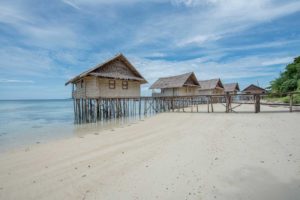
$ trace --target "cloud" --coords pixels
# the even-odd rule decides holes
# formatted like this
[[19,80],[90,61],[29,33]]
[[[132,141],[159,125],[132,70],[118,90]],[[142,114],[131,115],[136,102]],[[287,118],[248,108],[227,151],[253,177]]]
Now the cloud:
[[0,69],[2,72],[2,74],[11,75],[40,75],[49,76],[49,72],[55,68],[55,65],[53,61],[49,56],[48,51],[30,50],[22,48],[12,47],[5,47],[7,48],[2,47],[0,50],[0,61],[1,59]]
[[284,64],[291,63],[296,56],[293,57],[289,56],[287,57],[278,58],[274,58],[271,60],[264,61],[260,64],[263,66],[268,66],[273,65]]
[[136,0],[109,0],[111,1],[103,0],[62,0],[63,2],[69,4],[73,4],[70,6],[77,5],[88,5],[92,6],[99,5],[125,5],[130,4],[130,5],[134,4],[145,3],[156,3],[169,2],[169,0],[142,0],[144,1]]
[[290,45],[298,45],[296,44],[300,43],[300,40],[296,39],[297,40],[281,40],[269,42],[258,43],[254,43],[246,45],[235,46],[231,47],[219,47],[212,51],[207,51],[210,52],[215,52],[213,53],[220,52],[227,52],[234,51],[249,50],[262,49],[269,48],[273,48],[286,47]]
[[130,57],[133,63],[145,76],[149,83],[153,83],[157,78],[162,77],[176,75],[183,73],[194,71],[199,79],[203,79],[220,78],[224,80],[241,79],[257,77],[267,77],[277,75],[278,68],[274,68],[274,66],[282,68],[288,63],[292,61],[294,57],[292,56],[279,55],[273,54],[275,55],[261,56],[247,56],[240,58],[224,61],[222,62],[205,58],[199,58],[182,61],[153,60]]
[[24,80],[10,79],[0,79],[0,83],[34,83],[34,81],[32,80]]
[[161,60],[154,60],[136,57],[133,55],[129,55],[128,58],[133,64],[144,76],[149,83],[142,86],[142,91],[143,95],[149,95],[152,93],[149,89],[150,85],[156,81],[160,77],[171,76],[193,71],[199,80],[203,80],[215,78],[220,78],[224,83],[235,82],[239,82],[241,89],[252,83],[258,84],[257,82],[263,87],[267,87],[272,79],[279,75],[279,71],[283,69],[285,65],[291,62],[295,56],[288,56],[284,54],[269,54],[271,55],[257,56],[246,56],[224,60],[226,59],[221,55],[214,57],[202,57],[180,61],[174,61],[159,59]]
[[[16,37],[15,40],[23,44],[43,48],[59,48],[65,47],[72,48],[76,47],[76,41],[77,35],[68,22],[63,18],[58,21],[54,19],[47,17],[41,17],[39,13],[35,10],[31,8],[26,4],[17,4],[12,2],[8,2],[4,3],[0,2],[0,22],[4,23],[4,25],[8,26],[13,29],[12,34],[18,34],[19,37]],[[57,13],[53,13],[54,16]]]
[[[283,1],[273,0],[149,0],[142,1],[138,0],[59,0],[46,4],[40,1],[20,1],[0,1],[0,67],[2,80],[32,80],[36,83],[42,82],[49,87],[56,83],[57,89],[67,79],[120,52],[129,57],[151,83],[159,77],[173,75],[190,71],[195,71],[200,79],[220,77],[226,80],[249,80],[259,76],[267,80],[279,73],[286,63],[291,62],[299,47],[298,30],[291,30],[286,26],[295,27],[299,26],[296,17],[285,19],[300,12],[300,2],[292,0]],[[273,33],[268,27],[275,29]]]
[[75,4],[75,2],[68,0],[62,0],[62,2],[78,10],[80,10],[80,7],[79,6]]
[[[223,40],[259,24],[265,22],[287,15],[291,14],[300,10],[300,2],[290,1],[279,3],[277,1],[265,0],[254,0],[250,2],[245,0],[184,0],[165,0],[161,1],[155,0],[150,1],[127,0],[121,1],[113,0],[109,1],[99,0],[62,0],[60,6],[57,1],[53,9],[49,12],[46,7],[40,6],[40,12],[23,3],[0,3],[0,21],[13,27],[22,37],[16,38],[22,43],[43,48],[53,49],[62,48],[89,48],[92,44],[104,45],[108,45],[118,39],[122,41],[117,44],[120,49],[134,49],[139,53],[141,49],[147,51],[144,47],[148,45],[154,45],[169,51],[194,46],[205,47],[214,46],[219,40]],[[69,15],[61,13],[61,5],[66,5],[78,11]],[[143,8],[142,4],[146,4],[152,8],[151,10],[146,10],[141,14],[136,11],[138,7]],[[156,9],[163,4],[169,5],[169,9]],[[135,19],[135,14],[139,14],[139,18]],[[134,10],[131,6],[136,6]],[[128,13],[133,10],[132,14]]]
[[249,29],[262,23],[268,22],[283,16],[289,15],[300,10],[300,2],[289,1],[280,3],[268,0],[252,0],[254,1],[241,0],[237,1],[233,0],[221,0],[217,1],[205,1],[204,2],[208,2],[209,6],[204,6],[202,1],[179,1],[191,6],[180,12],[178,11],[168,12],[164,14],[158,13],[154,14],[154,17],[146,20],[138,30],[135,40],[139,45],[144,45],[150,43],[156,43],[167,46],[170,49],[174,48],[174,45],[181,47],[187,45],[196,45],[204,47],[221,39],[225,39],[239,33]]
[[205,43],[206,42],[210,41],[214,41],[218,40],[222,38],[221,34],[220,36],[219,34],[218,36],[213,34],[211,35],[198,35],[194,37],[188,38],[183,39],[183,40],[178,42],[177,45],[180,46],[193,45],[201,45]]
[[171,1],[174,5],[179,6],[183,5],[189,7],[190,7],[202,5],[208,5],[215,4],[221,1],[219,0],[173,0]]
[[30,17],[24,12],[22,10],[15,6],[10,4],[0,4],[0,22],[8,24],[28,23],[32,22],[31,21]]

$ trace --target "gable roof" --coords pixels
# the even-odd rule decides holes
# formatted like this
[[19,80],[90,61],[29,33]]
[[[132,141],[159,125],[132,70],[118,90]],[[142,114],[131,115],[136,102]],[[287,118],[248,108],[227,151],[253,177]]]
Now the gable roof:
[[[148,83],[145,79],[136,69],[128,60],[123,54],[117,54],[116,56],[100,64],[99,64],[92,68],[76,76],[64,84],[67,85],[70,83],[73,83],[84,77],[89,75],[93,76],[109,78],[113,78],[129,80],[134,80],[139,81],[142,83]],[[102,70],[109,64],[111,64],[118,61],[124,64],[131,72],[131,74],[122,73],[122,72],[118,70],[112,71],[108,71]]]
[[266,92],[266,90],[265,89],[253,84],[250,85],[243,90],[243,92],[258,91],[262,92]]
[[199,87],[199,83],[193,71],[189,73],[187,73],[175,76],[165,77],[160,78],[155,82],[151,85],[150,89],[154,89],[171,88],[177,88],[187,86],[196,87],[194,86]]
[[225,92],[227,92],[240,91],[240,89],[238,83],[228,83],[223,85],[224,87]]
[[224,88],[224,87],[220,79],[211,79],[209,80],[199,80],[199,83],[201,87],[201,90],[208,90],[215,89],[217,87]]

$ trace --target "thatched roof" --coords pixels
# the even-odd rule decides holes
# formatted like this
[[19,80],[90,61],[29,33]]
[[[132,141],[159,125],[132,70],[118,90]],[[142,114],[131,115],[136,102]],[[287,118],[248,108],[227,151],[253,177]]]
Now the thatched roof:
[[195,75],[193,72],[189,72],[191,73],[186,73],[181,75],[166,77],[159,78],[158,80],[151,85],[150,89],[154,89],[171,88],[178,88],[186,86],[195,87],[199,87],[199,84]]
[[216,87],[223,88],[224,88],[222,83],[220,79],[212,79],[208,80],[199,80],[199,83],[201,87],[201,90],[212,90],[218,88]]
[[228,84],[223,84],[225,92],[229,92],[240,91],[240,89],[238,83],[226,83]]
[[123,54],[117,54],[116,56],[100,64],[99,64],[92,68],[80,74],[66,82],[65,85],[67,85],[70,83],[74,83],[81,79],[82,78],[88,76],[94,76],[106,78],[122,79],[127,80],[133,80],[138,81],[142,83],[148,83],[145,79],[128,60]]
[[267,91],[265,89],[253,84],[250,85],[243,90],[243,92],[254,93],[266,93]]

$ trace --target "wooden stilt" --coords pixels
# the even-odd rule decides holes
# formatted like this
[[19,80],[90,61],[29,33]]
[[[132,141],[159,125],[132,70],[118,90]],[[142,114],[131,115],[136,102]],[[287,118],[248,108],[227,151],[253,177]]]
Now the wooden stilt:
[[211,108],[211,112],[214,112],[213,105],[213,100],[211,96],[210,98]]
[[290,99],[289,104],[289,111],[292,112],[293,112],[293,94],[290,94],[289,97],[289,101]]
[[260,111],[260,95],[256,94],[255,96],[254,94],[255,105],[254,103],[255,107],[255,113],[259,113]]
[[208,114],[210,111],[209,107],[210,101],[210,99],[208,95],[207,97],[207,104]]

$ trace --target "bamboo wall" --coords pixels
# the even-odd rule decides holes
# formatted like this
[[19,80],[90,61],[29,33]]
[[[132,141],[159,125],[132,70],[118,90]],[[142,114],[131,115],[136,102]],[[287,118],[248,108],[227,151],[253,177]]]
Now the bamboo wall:
[[214,88],[216,89],[208,89],[206,90],[198,89],[198,95],[213,95],[224,94],[224,89]]
[[161,89],[161,93],[155,93],[155,96],[165,97],[174,96],[189,96],[196,95],[197,93],[197,89],[199,88],[195,87],[182,87],[178,88],[167,88]]
[[83,84],[81,84],[81,80],[80,81],[76,83],[76,88],[74,92],[73,93],[73,98],[78,98],[76,99],[85,98],[89,98],[110,97],[139,97],[140,95],[140,82],[136,81],[132,81],[128,80],[128,89],[123,89],[122,86],[122,81],[124,80],[115,80],[115,88],[110,90],[109,85],[109,80],[113,80],[112,79],[93,77],[95,76],[88,76],[83,79]]

